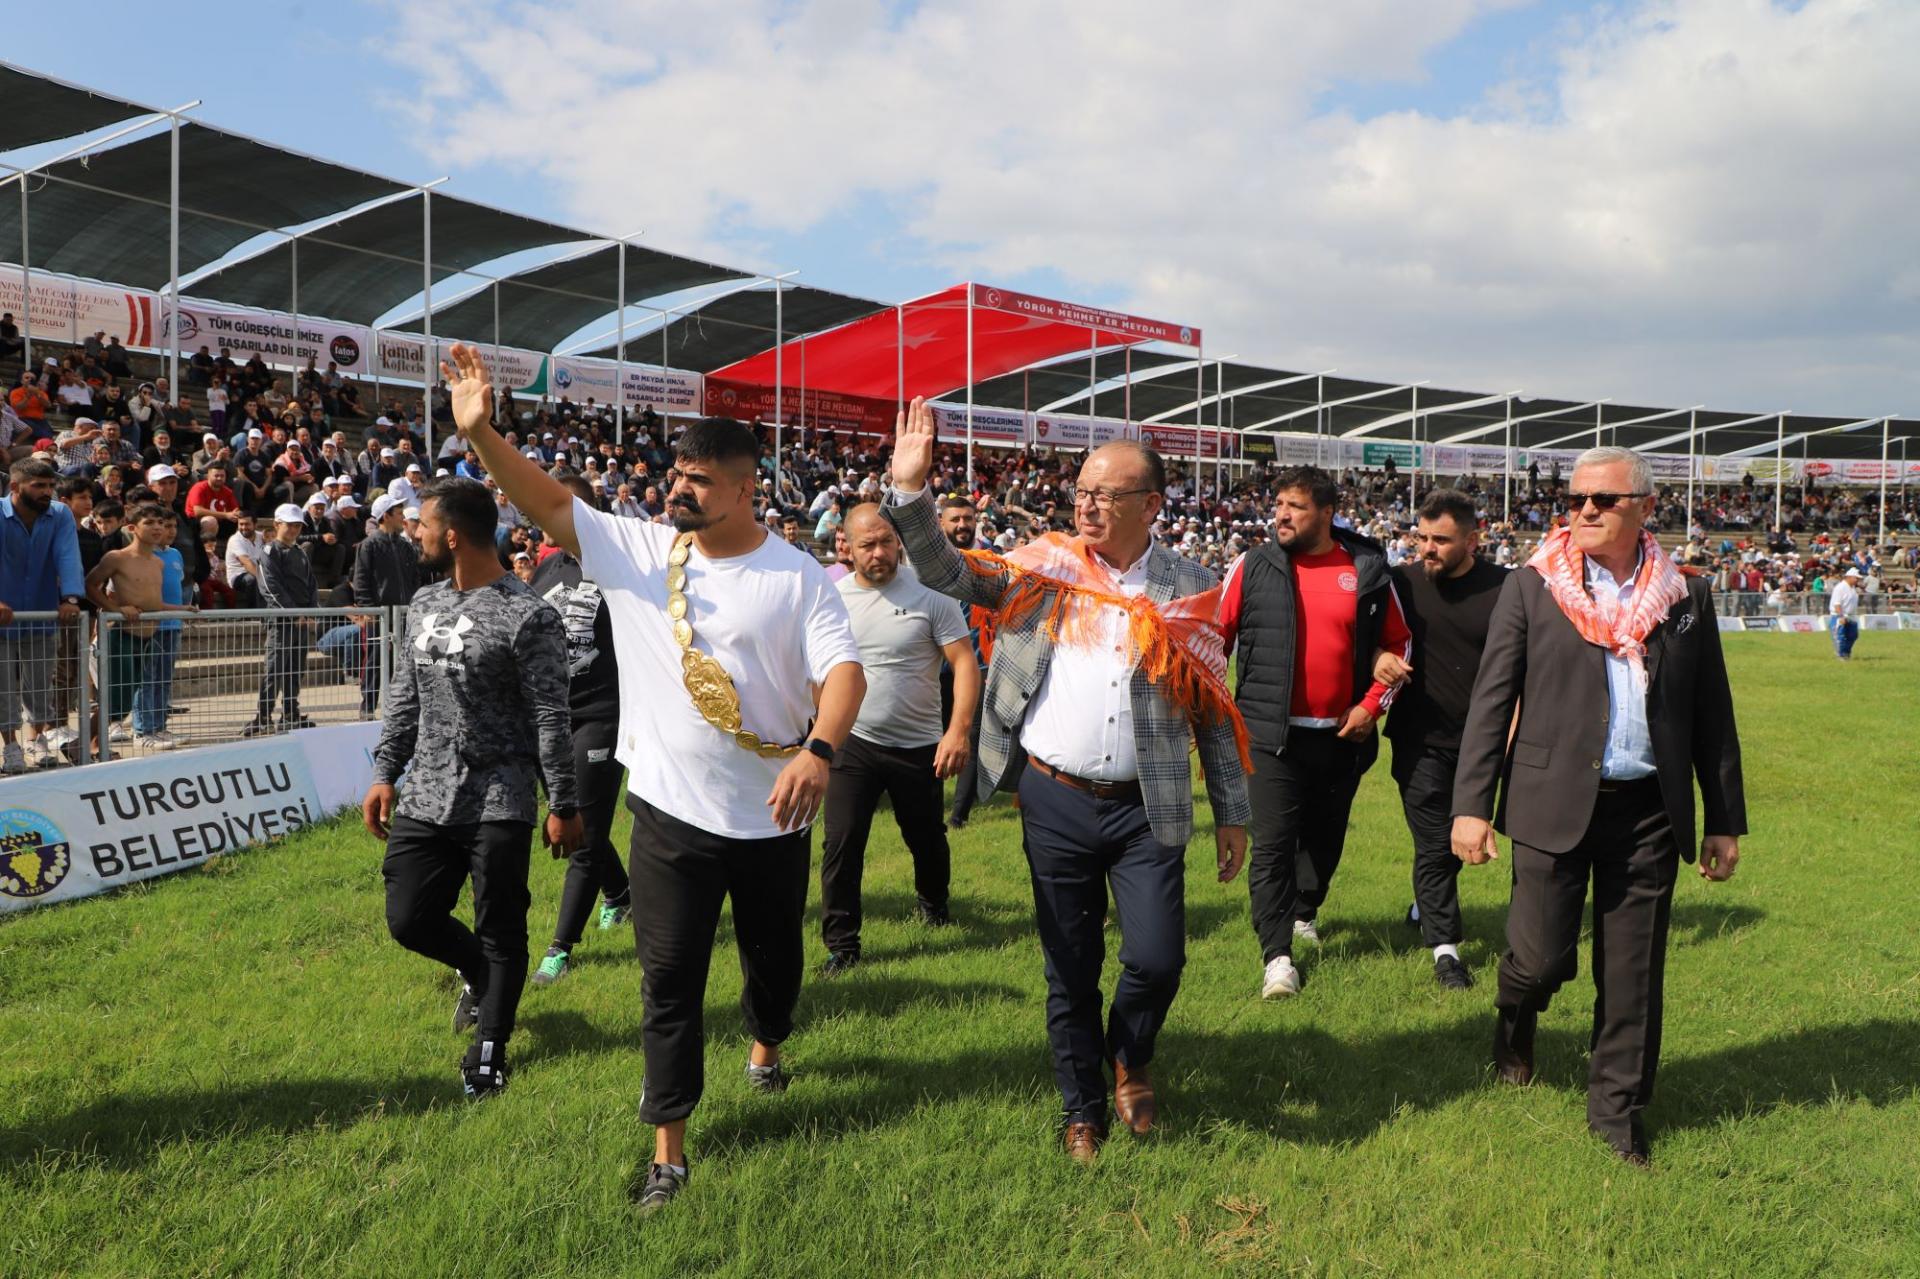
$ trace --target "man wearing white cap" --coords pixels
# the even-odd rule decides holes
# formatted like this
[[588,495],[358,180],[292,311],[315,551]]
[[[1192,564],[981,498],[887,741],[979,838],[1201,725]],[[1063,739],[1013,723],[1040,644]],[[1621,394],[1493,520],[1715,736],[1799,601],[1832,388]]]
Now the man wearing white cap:
[[[300,713],[299,703],[306,646],[306,622],[299,618],[273,618],[267,624],[265,667],[255,718],[243,729],[243,737],[251,738],[273,731],[272,713],[276,699],[282,704],[282,730],[315,726]],[[259,587],[265,607],[282,609],[313,608],[318,604],[317,586],[311,563],[299,543],[307,524],[301,508],[287,502],[274,511],[274,534],[261,553]]]
[[1849,567],[1838,584],[1834,587],[1830,599],[1830,612],[1832,619],[1832,634],[1836,656],[1843,661],[1850,661],[1859,631],[1857,616],[1860,599],[1858,586],[1861,573],[1857,567]]
[[395,478],[387,484],[387,494],[404,504],[411,505],[418,501],[419,491],[424,485],[424,475],[420,464],[416,462],[408,465],[404,473]]

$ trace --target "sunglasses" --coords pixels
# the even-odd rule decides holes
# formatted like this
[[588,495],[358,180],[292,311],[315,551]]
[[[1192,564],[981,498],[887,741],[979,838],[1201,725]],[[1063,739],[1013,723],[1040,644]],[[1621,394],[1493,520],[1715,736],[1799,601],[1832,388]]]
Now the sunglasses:
[[1576,512],[1584,509],[1589,501],[1598,510],[1604,511],[1613,509],[1619,502],[1630,499],[1643,498],[1652,494],[1644,492],[1622,493],[1604,492],[1582,493],[1569,492],[1568,497],[1571,510]]

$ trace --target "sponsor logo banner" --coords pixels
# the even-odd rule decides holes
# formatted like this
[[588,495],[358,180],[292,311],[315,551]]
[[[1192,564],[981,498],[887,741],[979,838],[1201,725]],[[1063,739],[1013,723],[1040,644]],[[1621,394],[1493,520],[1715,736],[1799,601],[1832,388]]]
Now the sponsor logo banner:
[[0,912],[70,900],[200,864],[208,858],[292,833],[359,802],[372,776],[371,753],[381,726],[367,723],[300,731],[260,742],[201,748],[170,755],[119,761],[0,782]]
[[1825,630],[1824,619],[1806,615],[1787,615],[1778,618],[1779,630],[1798,633],[1816,633]]
[[1383,442],[1364,442],[1362,446],[1361,464],[1370,467],[1383,467],[1390,458],[1397,468],[1417,467],[1422,464],[1423,449],[1418,445]]
[[1748,629],[1745,623],[1751,620],[1733,616],[1717,616],[1717,629],[1722,632],[1738,632]]
[[1188,346],[1198,346],[1203,338],[1201,329],[1027,294],[992,286],[972,285],[973,304],[977,307],[1100,330],[1110,334],[1140,340],[1157,340]]
[[[625,406],[633,413],[651,407],[662,414],[696,414],[703,411],[702,376],[696,373],[642,364],[629,364],[624,367]],[[583,403],[590,398],[602,404],[613,404],[615,383],[622,370],[616,362],[592,358],[553,357],[550,393]]]
[[[972,414],[972,437],[975,443],[998,447],[1023,447],[1028,440],[1028,415],[1020,411],[976,407]],[[964,443],[968,437],[968,414],[965,407],[935,404],[933,408],[938,439],[943,442]]]
[[[222,305],[183,297],[178,318],[181,351],[190,354],[203,344],[216,356],[224,347],[242,364],[257,352],[266,363],[286,367],[302,367],[312,358],[322,370],[331,361],[344,373],[359,375],[371,368],[372,348],[370,329],[302,316],[297,326],[292,315]],[[162,306],[160,338],[152,345],[162,349],[171,347],[170,318]]]
[[[496,388],[518,395],[536,397],[546,394],[547,356],[543,353],[516,348],[469,343],[475,347]],[[425,381],[424,357],[425,339],[414,335],[382,331],[376,334],[378,345],[378,372],[381,377],[419,383]],[[447,360],[453,340],[436,339],[433,378],[438,381],[438,364]]]
[[[803,394],[797,386],[782,387],[780,418],[796,427],[803,421],[808,429],[891,437],[898,411],[895,400],[850,395],[807,388]],[[774,387],[722,380],[709,377],[704,379],[706,413],[752,421],[770,422],[775,418]]]
[[1273,434],[1258,432],[1251,432],[1241,435],[1241,450],[1243,458],[1257,462],[1278,460],[1277,437]]
[[100,330],[131,348],[152,349],[156,344],[159,308],[155,294],[38,271],[31,272],[31,299],[25,295],[26,275],[18,265],[0,264],[0,311],[11,312],[24,331],[30,328],[33,338],[52,342],[78,343]]
[[1900,629],[1900,618],[1890,614],[1863,614],[1857,617],[1862,629],[1889,631]]

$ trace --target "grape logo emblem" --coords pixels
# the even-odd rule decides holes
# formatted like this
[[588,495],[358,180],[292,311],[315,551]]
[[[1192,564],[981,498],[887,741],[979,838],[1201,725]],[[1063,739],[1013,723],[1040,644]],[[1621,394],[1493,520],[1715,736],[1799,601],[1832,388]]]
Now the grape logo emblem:
[[62,883],[71,868],[71,849],[60,829],[39,813],[23,809],[0,810],[0,894],[14,899],[33,899],[44,895]]

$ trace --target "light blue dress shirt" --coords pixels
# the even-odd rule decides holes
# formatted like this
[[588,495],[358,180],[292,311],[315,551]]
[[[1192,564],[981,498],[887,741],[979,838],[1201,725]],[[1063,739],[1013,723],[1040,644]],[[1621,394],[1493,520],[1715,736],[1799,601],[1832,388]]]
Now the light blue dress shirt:
[[[1629,781],[1651,776],[1656,770],[1646,707],[1646,695],[1639,687],[1631,665],[1628,661],[1607,650],[1605,658],[1609,698],[1608,733],[1602,760],[1602,778],[1611,781]],[[1630,607],[1639,567],[1638,561],[1624,584],[1615,582],[1611,574],[1592,557],[1584,559],[1589,590],[1598,598],[1617,599],[1620,610]]]

